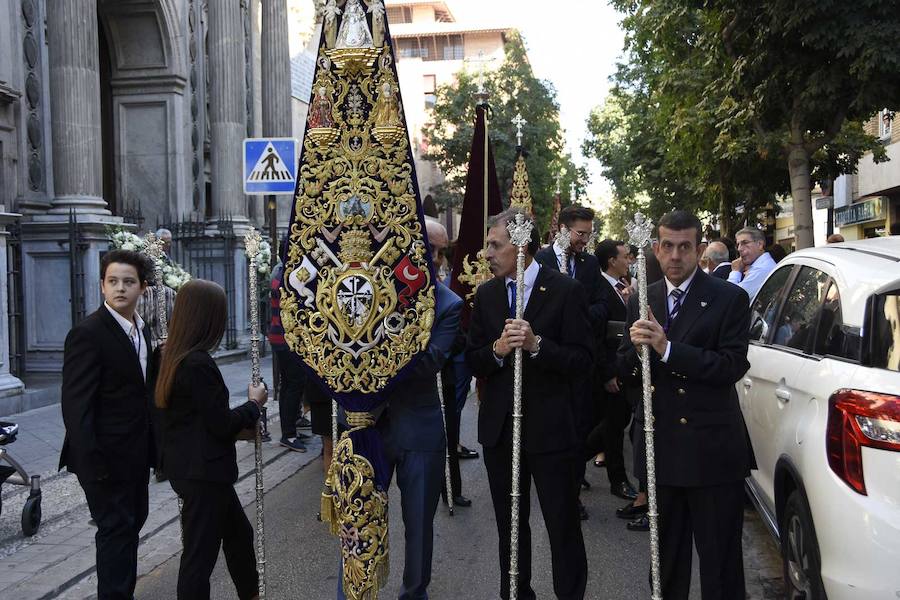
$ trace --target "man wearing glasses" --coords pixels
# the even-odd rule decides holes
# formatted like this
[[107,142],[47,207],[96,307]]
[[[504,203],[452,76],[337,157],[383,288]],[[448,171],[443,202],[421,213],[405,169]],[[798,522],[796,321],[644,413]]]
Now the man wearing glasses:
[[765,238],[763,232],[756,228],[749,227],[739,230],[736,236],[736,243],[740,257],[732,261],[732,270],[728,277],[728,281],[744,289],[752,300],[770,272],[775,268],[776,263],[769,253],[765,251]]
[[[541,265],[564,273],[578,281],[584,286],[588,300],[592,331],[585,332],[592,346],[596,351],[600,325],[608,319],[606,303],[601,293],[599,264],[595,256],[585,251],[593,230],[594,210],[578,205],[569,205],[561,210],[558,218],[559,228],[566,227],[570,235],[570,248],[562,248],[557,241],[535,253],[535,260]],[[576,413],[580,446],[579,453],[586,456],[586,439],[600,419],[600,397],[595,402],[592,373],[588,372],[572,384],[576,392]],[[575,486],[590,487],[585,478],[586,457],[579,465]],[[583,504],[579,504],[580,518],[584,520],[589,517]]]

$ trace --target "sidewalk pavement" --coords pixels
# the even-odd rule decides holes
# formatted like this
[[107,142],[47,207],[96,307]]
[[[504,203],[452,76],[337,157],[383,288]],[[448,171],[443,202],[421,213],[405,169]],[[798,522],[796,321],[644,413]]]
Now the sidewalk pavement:
[[[21,512],[29,489],[5,484],[2,489],[2,513],[0,517],[0,597],[27,600],[58,598],[90,598],[96,591],[94,534],[97,530],[89,524],[90,516],[82,491],[74,475],[56,471],[64,432],[59,403],[1,419],[17,423],[20,429],[17,441],[5,448],[32,475],[42,475],[42,524],[37,534],[29,539],[22,535],[20,523]],[[150,478],[150,514],[143,529],[139,557],[139,577],[148,572],[181,550],[176,497],[168,482],[158,483]],[[308,453],[292,452],[276,444],[280,434],[277,403],[269,402],[268,426],[275,442],[264,444],[263,452],[265,487],[267,492],[308,464],[318,456],[321,446],[318,440],[310,443]],[[239,443],[238,448],[239,482],[235,485],[243,503],[247,505],[255,500],[255,464],[253,443]],[[232,407],[246,401],[250,368],[248,359],[219,366],[230,391]],[[271,374],[271,357],[265,357],[261,366],[264,374]]]

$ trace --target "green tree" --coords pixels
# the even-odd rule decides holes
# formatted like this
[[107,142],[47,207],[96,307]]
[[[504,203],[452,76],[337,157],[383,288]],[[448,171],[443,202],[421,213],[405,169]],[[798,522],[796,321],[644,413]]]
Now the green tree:
[[[527,122],[523,129],[523,144],[528,154],[526,161],[536,218],[544,231],[549,221],[558,184],[565,204],[569,201],[571,183],[583,194],[587,181],[585,168],[578,168],[564,149],[563,131],[559,122],[559,109],[553,85],[536,77],[531,69],[523,39],[517,32],[512,32],[506,41],[504,61],[499,68],[484,74],[484,88],[488,92],[490,105],[489,134],[492,142],[500,189],[505,203],[511,188],[516,152],[516,128],[511,122],[519,112]],[[446,202],[458,202],[463,195],[475,114],[475,94],[479,87],[480,75],[462,70],[452,84],[439,87],[431,119],[424,129],[425,138],[429,141],[429,151],[424,157],[435,162],[447,178],[436,192],[436,199]]]
[[788,165],[793,203],[795,238],[798,249],[813,245],[812,210],[810,197],[811,179],[853,171],[861,155],[872,150],[877,161],[886,160],[884,149],[875,138],[864,134],[861,124],[882,108],[900,105],[900,49],[896,43],[900,35],[900,13],[897,2],[880,0],[798,2],[787,0],[710,0],[704,4],[709,26],[703,36],[701,48],[724,59],[725,72],[708,87],[723,98],[718,111],[724,131],[741,130],[750,125],[761,146],[776,152]]
[[[754,222],[761,208],[772,201],[775,194],[787,192],[787,178],[781,166],[760,149],[749,130],[741,137],[723,138],[717,114],[718,99],[710,96],[709,83],[721,74],[722,64],[697,51],[698,32],[704,30],[704,13],[693,9],[674,10],[670,4],[621,2],[615,5],[626,13],[623,23],[626,33],[626,61],[620,65],[613,79],[613,88],[606,103],[592,112],[587,124],[589,134],[583,147],[584,154],[599,159],[621,202],[643,196],[645,208],[653,219],[674,208],[682,208],[716,217],[719,230],[729,236],[743,222]],[[725,158],[716,151],[721,143],[731,154]]]

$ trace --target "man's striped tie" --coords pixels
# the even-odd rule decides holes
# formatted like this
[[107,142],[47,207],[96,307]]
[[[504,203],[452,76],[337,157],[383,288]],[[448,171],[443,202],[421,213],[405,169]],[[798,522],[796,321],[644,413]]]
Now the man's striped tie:
[[681,288],[674,288],[670,294],[673,299],[673,303],[672,307],[669,311],[665,329],[666,333],[678,314],[682,303],[682,299],[685,293]]

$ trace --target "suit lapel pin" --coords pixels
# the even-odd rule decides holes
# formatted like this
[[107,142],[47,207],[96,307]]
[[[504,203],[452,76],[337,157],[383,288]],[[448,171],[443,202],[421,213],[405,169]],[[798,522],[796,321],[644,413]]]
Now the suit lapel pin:
[[542,286],[541,287],[540,285],[539,290],[543,292],[544,291],[546,291],[546,287]]
[[701,308],[705,308],[707,306],[707,302],[705,301],[701,301],[700,304]]

